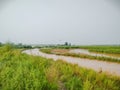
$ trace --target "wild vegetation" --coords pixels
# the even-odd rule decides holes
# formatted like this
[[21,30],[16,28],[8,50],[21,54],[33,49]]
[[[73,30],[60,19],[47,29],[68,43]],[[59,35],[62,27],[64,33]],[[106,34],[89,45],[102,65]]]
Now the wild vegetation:
[[[53,48],[54,49],[50,48],[43,48],[39,50],[45,53],[52,54],[60,55],[69,56],[83,58],[87,58],[93,60],[99,60],[104,61],[115,62],[120,63],[120,60],[116,58],[107,57],[99,56],[93,56],[85,54],[79,54],[66,52],[62,53],[58,51],[59,52],[53,52],[57,49]],[[60,49],[64,51],[66,50],[64,49]]]
[[7,45],[0,47],[0,90],[120,90],[120,78],[118,77],[113,76],[109,76],[104,73],[97,73],[91,70],[90,70],[83,68],[77,66],[79,65],[74,65],[61,61],[63,60],[53,61],[52,59],[48,59],[36,56],[32,56],[25,54],[21,53],[21,51],[15,48],[8,44],[9,45]]

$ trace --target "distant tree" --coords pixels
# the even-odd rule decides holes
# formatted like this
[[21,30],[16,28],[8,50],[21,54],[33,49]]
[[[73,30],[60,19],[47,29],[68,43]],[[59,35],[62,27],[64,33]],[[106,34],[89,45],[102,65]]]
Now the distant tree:
[[2,43],[0,41],[0,46],[2,46]]
[[66,43],[63,45],[68,46],[69,45],[68,42],[64,42]]
[[25,45],[22,47],[27,48],[28,48],[28,49],[33,47],[30,45]]
[[22,46],[22,43],[18,43],[19,46]]
[[17,48],[23,48],[22,42],[21,44],[20,42],[17,46]]
[[71,43],[69,43],[69,46],[71,46]]

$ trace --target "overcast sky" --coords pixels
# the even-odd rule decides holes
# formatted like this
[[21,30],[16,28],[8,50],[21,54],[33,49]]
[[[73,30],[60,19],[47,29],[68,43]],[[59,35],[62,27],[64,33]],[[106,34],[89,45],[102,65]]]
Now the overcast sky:
[[0,0],[0,42],[2,42],[11,41],[16,43],[37,44],[55,44],[64,43],[65,41],[69,42],[73,44],[87,45],[88,44],[120,44],[120,0]]

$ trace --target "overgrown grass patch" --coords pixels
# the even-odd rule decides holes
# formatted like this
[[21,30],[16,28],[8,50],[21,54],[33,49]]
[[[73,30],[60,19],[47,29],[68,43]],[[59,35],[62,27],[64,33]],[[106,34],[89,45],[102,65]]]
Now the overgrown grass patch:
[[19,50],[13,49],[9,49],[6,51],[2,50],[7,47],[5,47],[0,49],[0,90],[119,90],[120,88],[120,78],[118,77],[113,76],[109,76],[103,73],[97,73],[92,70],[89,70],[84,68],[78,67],[78,65],[69,64],[61,60],[55,61],[51,60],[53,59],[48,59],[36,56],[31,56],[26,54],[22,54]]

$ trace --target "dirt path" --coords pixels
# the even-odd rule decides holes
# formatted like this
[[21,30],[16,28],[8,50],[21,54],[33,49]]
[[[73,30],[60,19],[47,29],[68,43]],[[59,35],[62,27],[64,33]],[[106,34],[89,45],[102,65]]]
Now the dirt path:
[[24,52],[22,53],[26,53],[30,55],[41,56],[47,58],[51,58],[56,61],[56,60],[60,59],[70,63],[77,64],[82,67],[83,67],[87,68],[92,69],[98,72],[102,70],[102,72],[106,72],[110,74],[120,76],[120,64],[108,62],[95,60],[91,60],[87,59],[77,58],[65,56],[54,55],[52,54],[47,54],[39,51],[39,49],[33,49],[29,50],[22,51]]

